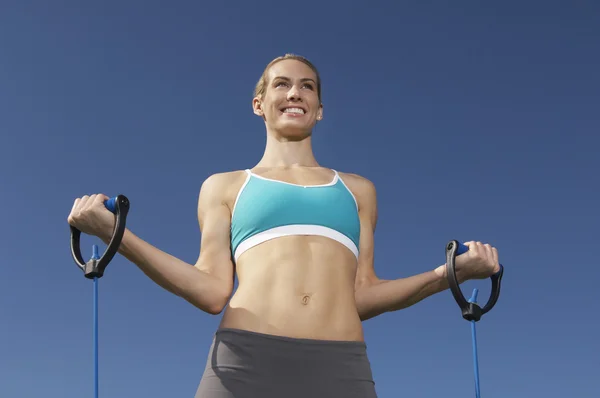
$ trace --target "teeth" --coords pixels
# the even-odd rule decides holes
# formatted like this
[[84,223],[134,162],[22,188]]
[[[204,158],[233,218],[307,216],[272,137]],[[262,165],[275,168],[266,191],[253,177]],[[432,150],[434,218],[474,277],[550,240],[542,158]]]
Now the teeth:
[[304,110],[303,110],[299,108],[286,108],[284,111],[284,113],[289,113],[304,114]]

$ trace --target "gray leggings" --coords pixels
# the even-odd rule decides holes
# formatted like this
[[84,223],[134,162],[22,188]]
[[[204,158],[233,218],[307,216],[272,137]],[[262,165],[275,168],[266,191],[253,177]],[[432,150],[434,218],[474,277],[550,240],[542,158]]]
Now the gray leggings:
[[330,341],[282,337],[234,329],[220,328],[215,334],[209,353],[204,373],[194,398],[365,398],[377,398],[369,360],[366,353],[366,345],[362,342]]

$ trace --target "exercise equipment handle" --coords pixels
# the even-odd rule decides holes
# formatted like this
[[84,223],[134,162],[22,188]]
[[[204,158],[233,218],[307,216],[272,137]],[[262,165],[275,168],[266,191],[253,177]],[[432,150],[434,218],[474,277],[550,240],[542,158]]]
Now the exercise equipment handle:
[[457,241],[458,246],[456,255],[460,255],[466,253],[469,249],[470,248],[462,243],[458,242]]
[[466,253],[469,249],[467,246],[455,240],[451,240],[446,246],[446,258],[447,276],[450,289],[455,299],[461,310],[464,319],[470,321],[479,321],[483,315],[490,311],[496,303],[499,297],[504,267],[500,263],[500,270],[495,274],[490,277],[492,285],[492,290],[490,296],[486,305],[482,308],[473,300],[467,301],[464,296],[461,290],[457,279],[455,267],[455,258],[459,255]]
[[116,214],[116,211],[117,201],[119,197],[120,196],[117,196],[110,198],[104,202],[106,208],[113,213]]
[[104,202],[106,208],[117,216],[111,239],[105,251],[102,256],[98,258],[96,245],[94,248],[94,253],[91,259],[86,263],[83,259],[80,247],[80,241],[81,231],[70,225],[71,233],[71,253],[74,260],[78,266],[84,273],[85,277],[89,279],[99,278],[103,276],[104,270],[117,252],[122,240],[126,225],[126,219],[128,214],[130,203],[127,197],[123,195],[118,195],[109,199]]

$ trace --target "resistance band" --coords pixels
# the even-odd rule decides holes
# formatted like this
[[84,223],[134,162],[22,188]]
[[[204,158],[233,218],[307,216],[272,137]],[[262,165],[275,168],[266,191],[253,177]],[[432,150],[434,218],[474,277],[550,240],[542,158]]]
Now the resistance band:
[[122,194],[105,201],[105,207],[116,215],[116,220],[113,234],[105,252],[100,258],[98,254],[98,247],[93,244],[93,253],[91,258],[88,262],[84,262],[80,248],[80,239],[81,231],[71,225],[71,253],[76,263],[83,272],[85,277],[93,280],[93,342],[94,364],[94,397],[98,398],[99,389],[98,378],[98,280],[102,277],[107,266],[117,252],[121,242],[125,229],[126,219],[129,209],[129,200]]
[[504,267],[500,263],[500,270],[495,274],[490,277],[492,285],[491,293],[486,305],[482,308],[477,305],[478,288],[474,288],[471,298],[467,301],[462,293],[456,276],[455,265],[455,256],[465,253],[469,250],[468,246],[462,244],[455,240],[452,240],[446,246],[446,261],[447,275],[450,289],[456,301],[461,309],[462,315],[464,319],[471,322],[472,341],[475,381],[476,398],[480,398],[480,389],[476,333],[476,322],[480,320],[482,316],[493,308],[499,298],[501,283]]

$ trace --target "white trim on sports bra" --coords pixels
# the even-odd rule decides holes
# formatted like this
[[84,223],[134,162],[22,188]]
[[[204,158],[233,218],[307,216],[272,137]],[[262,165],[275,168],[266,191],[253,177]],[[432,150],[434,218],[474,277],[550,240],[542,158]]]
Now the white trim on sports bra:
[[284,181],[273,179],[256,174],[248,169],[246,171],[251,175],[255,177],[263,180],[270,181],[283,184],[290,185],[307,188],[311,188],[324,187],[335,185],[339,178],[337,171],[333,170],[334,174],[332,181],[324,184],[312,185],[306,185],[296,184]]
[[284,236],[299,235],[314,235],[328,237],[340,243],[348,248],[358,260],[359,253],[358,249],[352,240],[343,234],[333,229],[327,227],[316,225],[286,225],[273,228],[259,233],[250,237],[239,244],[234,254],[235,261],[246,251],[253,247],[269,240]]

